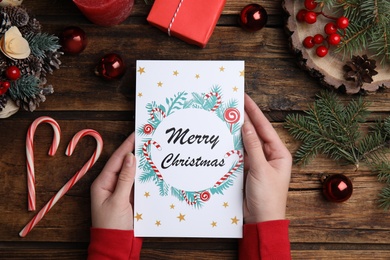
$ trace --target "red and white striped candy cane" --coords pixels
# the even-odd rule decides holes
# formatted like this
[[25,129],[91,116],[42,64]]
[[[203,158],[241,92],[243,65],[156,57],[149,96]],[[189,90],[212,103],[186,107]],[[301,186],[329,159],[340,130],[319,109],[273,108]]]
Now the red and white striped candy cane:
[[166,115],[162,109],[158,108],[153,108],[151,111],[150,115],[152,120],[156,119],[155,118],[154,114],[155,112],[159,112],[162,116],[164,119],[166,116]]
[[195,193],[194,197],[194,201],[190,201],[186,195],[185,191],[183,190],[181,191],[183,196],[185,200],[188,205],[192,205],[196,204],[197,196]]
[[162,180],[163,180],[163,177],[154,163],[151,159],[148,153],[147,149],[150,144],[152,144],[159,150],[161,150],[161,146],[155,141],[150,140],[146,142],[145,142],[142,149],[143,151],[143,153],[146,159],[156,174],[159,179]]
[[74,176],[53,196],[47,203],[30,221],[21,231],[19,234],[20,237],[25,237],[34,227],[45,215],[55,204],[58,200],[66,194],[88,171],[95,163],[98,159],[102,151],[103,147],[103,141],[99,133],[94,130],[90,129],[84,129],[75,134],[75,135],[69,143],[65,153],[67,156],[71,156],[79,140],[85,136],[91,136],[95,138],[97,145],[95,150],[92,156]]
[[204,97],[204,99],[209,99],[211,96],[215,96],[217,99],[217,101],[213,108],[212,107],[211,112],[213,112],[218,109],[218,108],[221,104],[222,103],[221,96],[216,92],[211,92],[207,94]]
[[33,145],[35,132],[39,124],[43,123],[47,123],[51,125],[54,131],[52,143],[48,153],[49,156],[54,156],[58,148],[60,142],[60,138],[61,132],[59,124],[52,118],[46,116],[42,116],[33,121],[28,130],[26,138],[26,156],[27,176],[28,198],[28,210],[33,212],[36,208],[35,180],[34,154],[34,147]]
[[216,187],[220,185],[228,178],[240,167],[243,162],[243,156],[239,150],[231,150],[225,154],[225,157],[229,157],[233,154],[237,154],[239,158],[239,159],[235,166],[227,173],[218,180],[214,185],[214,187]]

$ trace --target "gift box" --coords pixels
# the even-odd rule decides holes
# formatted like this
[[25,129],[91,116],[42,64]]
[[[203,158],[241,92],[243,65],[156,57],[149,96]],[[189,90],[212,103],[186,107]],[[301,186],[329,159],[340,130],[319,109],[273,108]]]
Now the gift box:
[[187,42],[188,43],[197,45],[204,48],[212,34],[226,2],[226,0],[155,0],[147,19],[149,23],[167,33],[168,35],[176,37]]

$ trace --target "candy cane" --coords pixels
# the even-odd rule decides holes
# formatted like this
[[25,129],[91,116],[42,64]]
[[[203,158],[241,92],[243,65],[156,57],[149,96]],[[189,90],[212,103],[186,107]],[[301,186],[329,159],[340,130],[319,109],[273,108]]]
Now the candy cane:
[[243,157],[240,151],[236,150],[232,150],[228,152],[225,155],[226,158],[231,156],[233,154],[237,154],[239,158],[239,160],[233,168],[227,173],[218,180],[214,185],[214,187],[216,187],[220,185],[228,178],[240,167],[243,162]]
[[151,111],[150,115],[152,120],[156,119],[155,118],[154,114],[155,112],[159,112],[162,116],[164,119],[166,116],[166,115],[162,109],[158,108],[153,108]]
[[194,201],[190,201],[186,195],[184,190],[181,191],[183,196],[185,200],[188,205],[192,205],[196,204],[197,196],[195,193],[194,197]]
[[146,142],[145,142],[142,149],[143,151],[143,153],[146,159],[156,174],[159,179],[162,180],[163,180],[163,177],[154,163],[149,156],[147,149],[147,147],[151,144],[152,144],[159,150],[161,150],[161,147],[157,142],[150,140]]
[[30,221],[20,232],[19,235],[21,237],[25,237],[34,227],[45,215],[55,204],[58,200],[66,194],[88,171],[97,161],[102,151],[103,147],[103,141],[99,133],[94,130],[90,129],[84,129],[75,134],[75,135],[69,143],[65,153],[67,156],[71,156],[77,144],[81,138],[88,135],[94,137],[96,140],[97,145],[95,150],[92,156],[74,176],[53,196],[47,203]]
[[215,96],[217,99],[217,101],[213,108],[212,107],[211,112],[213,112],[218,109],[218,108],[221,104],[222,103],[221,96],[216,92],[211,92],[207,94],[206,94],[204,98],[205,99],[209,99],[211,96]]
[[33,212],[36,208],[35,180],[34,154],[34,148],[33,144],[35,132],[39,124],[43,123],[47,123],[51,125],[54,131],[52,143],[48,153],[49,156],[54,156],[58,148],[60,142],[60,138],[61,132],[59,124],[55,120],[51,118],[46,116],[42,116],[33,121],[28,130],[26,138],[26,153],[27,161],[26,159],[27,171],[27,176],[28,198],[28,210]]

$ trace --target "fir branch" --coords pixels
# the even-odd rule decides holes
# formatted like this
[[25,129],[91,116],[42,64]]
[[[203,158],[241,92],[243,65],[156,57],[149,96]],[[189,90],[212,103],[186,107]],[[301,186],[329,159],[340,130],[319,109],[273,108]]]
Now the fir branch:
[[39,87],[39,83],[40,83],[39,79],[32,75],[23,75],[20,79],[11,82],[11,86],[8,90],[9,96],[10,96],[12,100],[16,101],[17,100],[28,100],[36,96],[40,93],[41,89]]
[[293,114],[287,116],[285,126],[293,137],[302,142],[295,154],[295,163],[307,164],[319,154],[321,153],[337,161],[342,160],[354,164],[358,169],[360,161],[368,166],[372,172],[376,173],[380,182],[386,183],[386,187],[380,192],[380,207],[386,209],[390,209],[390,162],[388,158],[390,151],[390,117],[386,118],[383,122],[378,122],[365,136],[360,128],[360,124],[365,122],[369,113],[368,109],[369,103],[365,102],[361,96],[358,100],[350,101],[345,107],[335,94],[330,94],[323,91],[313,105],[305,113],[305,115]]
[[58,37],[53,35],[49,35],[46,33],[41,33],[33,34],[35,33],[30,33],[26,36],[26,40],[28,41],[31,51],[33,55],[38,57],[41,58],[45,57],[45,53],[48,51],[54,52],[58,50],[61,47],[58,42]]

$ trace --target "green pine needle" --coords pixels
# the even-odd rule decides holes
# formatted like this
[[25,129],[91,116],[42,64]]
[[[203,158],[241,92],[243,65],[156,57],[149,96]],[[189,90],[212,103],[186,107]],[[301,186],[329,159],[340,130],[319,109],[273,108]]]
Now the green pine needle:
[[17,100],[28,100],[35,97],[39,94],[41,90],[39,87],[39,83],[40,83],[39,79],[32,75],[23,75],[20,79],[11,82],[11,86],[8,91],[8,93],[12,100],[16,101]]
[[345,106],[337,97],[336,94],[326,91],[322,91],[317,97],[317,99],[311,107],[303,114],[291,114],[286,117],[285,127],[295,139],[301,141],[301,145],[296,152],[294,158],[295,163],[305,165],[309,163],[319,154],[323,154],[334,160],[346,162],[355,165],[358,170],[360,163],[365,164],[374,172],[378,175],[378,181],[388,184],[388,189],[383,189],[380,195],[380,207],[390,209],[390,162],[387,156],[390,152],[389,144],[390,142],[390,117],[386,118],[383,122],[379,122],[370,129],[368,133],[363,132],[360,125],[365,122],[369,113],[368,109],[369,103],[365,101],[362,97],[351,101]]
[[50,51],[54,52],[55,51],[56,51],[61,47],[58,42],[58,37],[53,35],[49,35],[45,33],[41,33],[33,34],[35,33],[31,33],[26,36],[26,40],[28,41],[32,54],[37,57],[42,58],[45,56],[45,52]]

